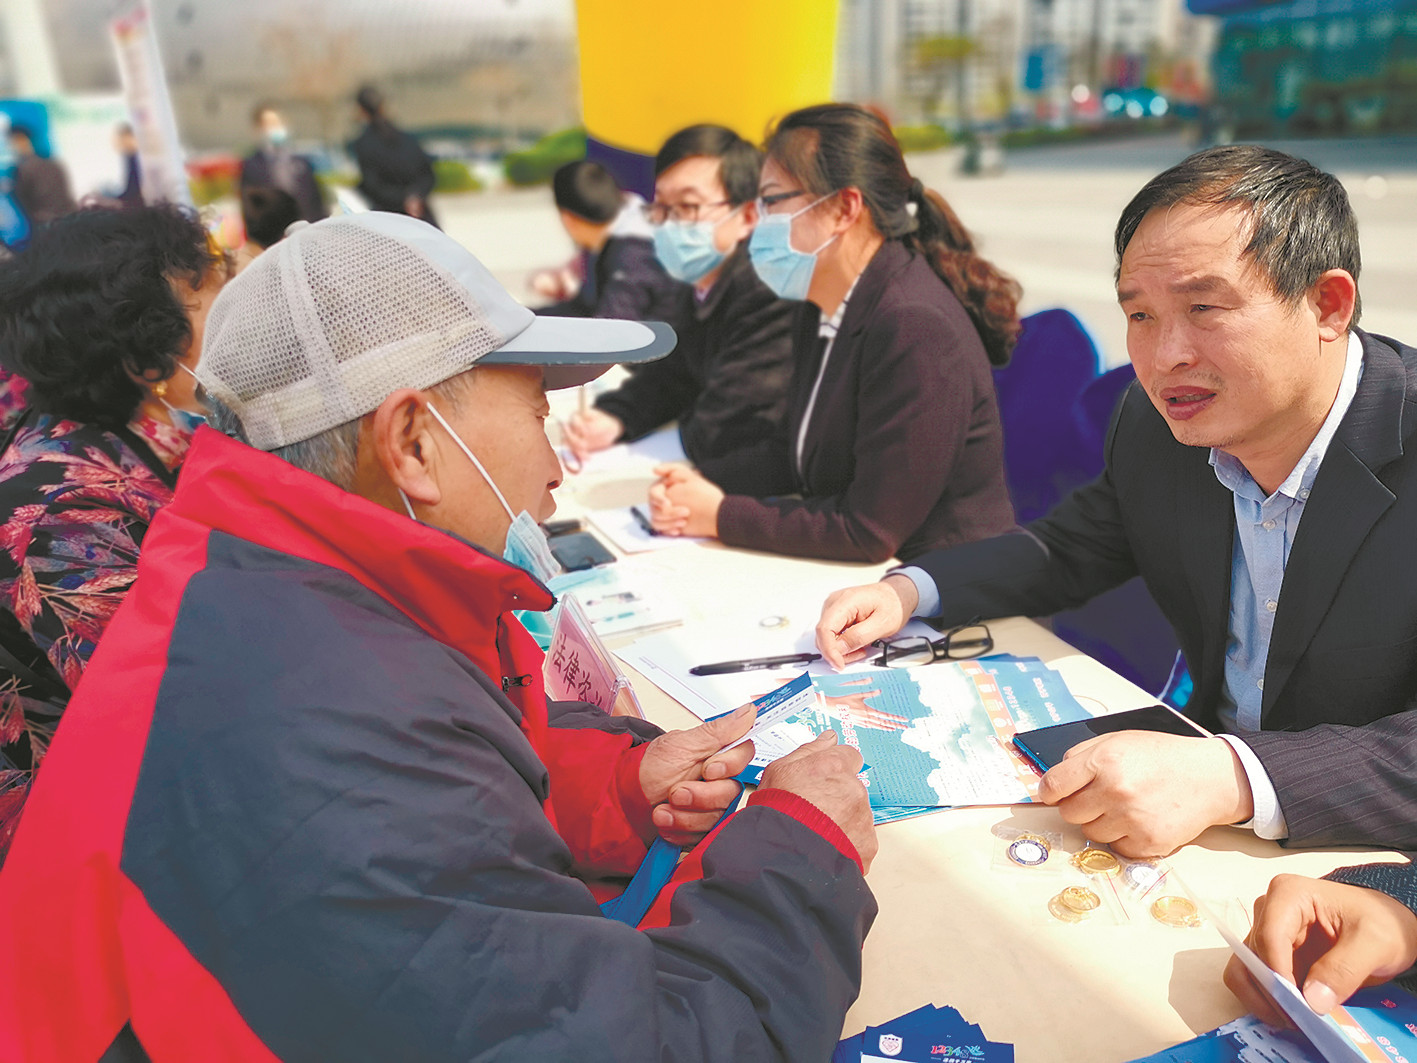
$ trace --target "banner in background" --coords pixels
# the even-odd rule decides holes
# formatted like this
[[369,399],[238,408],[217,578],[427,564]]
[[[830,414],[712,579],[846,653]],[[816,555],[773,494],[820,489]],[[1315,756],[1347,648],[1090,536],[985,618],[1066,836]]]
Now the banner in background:
[[110,22],[124,91],[138,145],[144,200],[149,203],[164,201],[193,205],[173,110],[147,0],[124,0]]

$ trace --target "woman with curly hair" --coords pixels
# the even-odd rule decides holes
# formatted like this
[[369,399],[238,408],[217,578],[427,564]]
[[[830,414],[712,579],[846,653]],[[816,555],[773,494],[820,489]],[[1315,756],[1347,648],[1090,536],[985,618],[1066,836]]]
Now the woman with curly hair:
[[727,544],[799,556],[878,562],[999,534],[1015,527],[1003,471],[1002,434],[990,367],[1005,364],[1017,337],[1019,285],[977,254],[969,235],[944,199],[912,178],[887,123],[860,106],[823,105],[794,112],[780,122],[769,139],[760,184],[759,221],[749,244],[752,261],[766,285],[783,298],[806,300],[794,336],[795,365],[784,432],[777,438],[705,463],[696,471],[664,465],[649,495],[654,525],[668,535],[715,536]]
[[198,408],[193,375],[206,313],[228,276],[228,263],[197,219],[173,206],[121,210],[90,210],[67,216],[38,231],[25,251],[0,264],[0,366],[27,382],[26,406],[0,449],[0,860],[8,846],[33,771],[44,755],[69,695],[133,579],[144,534],[156,511],[170,501]]

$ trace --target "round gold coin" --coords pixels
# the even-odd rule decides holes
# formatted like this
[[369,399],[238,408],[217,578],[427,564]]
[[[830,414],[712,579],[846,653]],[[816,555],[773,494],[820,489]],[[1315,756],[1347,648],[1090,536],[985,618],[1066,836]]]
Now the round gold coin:
[[1103,850],[1089,847],[1075,854],[1072,861],[1075,867],[1089,875],[1108,875],[1116,873],[1120,867],[1120,861],[1110,853]]
[[1159,898],[1150,907],[1152,917],[1164,925],[1176,927],[1194,927],[1202,924],[1197,905],[1188,898],[1171,895]]
[[1055,896],[1048,902],[1048,910],[1056,919],[1068,923],[1078,923],[1087,917],[1085,913],[1076,912],[1066,906],[1062,901],[1060,896]]
[[1071,886],[1063,889],[1057,898],[1064,906],[1078,914],[1086,914],[1099,908],[1101,904],[1101,899],[1097,893],[1084,887],[1076,886]]

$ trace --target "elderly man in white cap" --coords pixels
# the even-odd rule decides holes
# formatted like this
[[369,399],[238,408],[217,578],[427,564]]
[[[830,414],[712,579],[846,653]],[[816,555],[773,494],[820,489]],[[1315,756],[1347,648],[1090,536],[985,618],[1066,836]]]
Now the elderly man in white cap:
[[[226,435],[199,430],[173,502],[147,534],[137,581],[70,705],[0,877],[0,1059],[29,1060],[824,1060],[860,983],[860,946],[876,908],[862,876],[876,847],[856,753],[827,735],[771,766],[748,804],[721,821],[751,746],[723,750],[749,728],[751,712],[670,734],[581,705],[546,702],[540,652],[510,610],[549,608],[535,519],[549,516],[560,470],[543,431],[546,388],[584,381],[609,363],[657,358],[673,344],[672,330],[651,323],[537,318],[514,302],[467,251],[428,225],[396,214],[364,214],[305,226],[254,262],[214,304],[198,373]],[[693,848],[637,926],[605,917],[606,877],[629,877],[658,836]]]

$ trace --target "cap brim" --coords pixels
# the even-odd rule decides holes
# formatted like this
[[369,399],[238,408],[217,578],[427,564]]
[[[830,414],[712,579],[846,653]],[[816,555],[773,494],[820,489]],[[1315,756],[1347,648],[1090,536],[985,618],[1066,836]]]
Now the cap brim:
[[537,366],[544,370],[546,390],[555,390],[577,386],[591,381],[616,364],[639,365],[664,357],[677,345],[677,337],[672,327],[662,322],[637,322],[617,319],[569,318],[537,316],[529,326],[503,346],[479,359],[479,365],[514,365]]

